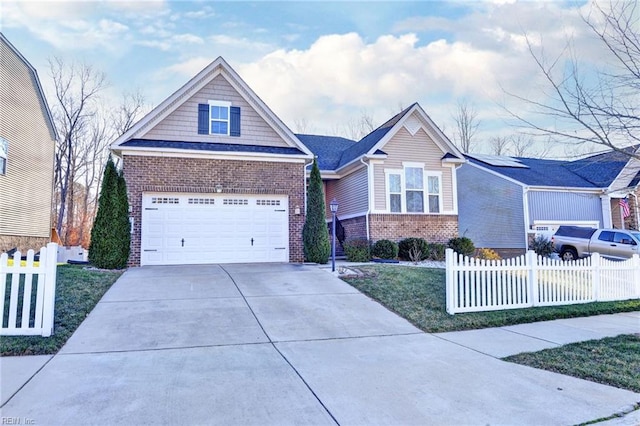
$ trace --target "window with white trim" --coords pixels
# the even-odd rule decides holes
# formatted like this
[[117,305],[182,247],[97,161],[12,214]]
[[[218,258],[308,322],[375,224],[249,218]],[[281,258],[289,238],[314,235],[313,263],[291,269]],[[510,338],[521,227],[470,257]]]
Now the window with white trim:
[[427,182],[428,212],[431,213],[440,213],[441,209],[442,201],[442,186],[441,184],[442,176],[440,172],[435,173],[433,172],[427,172],[426,178]]
[[231,102],[213,101],[209,101],[209,128],[210,134],[229,135],[230,123],[230,110]]
[[2,175],[6,174],[6,169],[8,149],[8,141],[0,136],[0,175]]
[[392,213],[440,213],[442,206],[442,173],[429,171],[424,169],[424,165],[420,163],[403,163],[403,169],[399,170],[386,169],[385,171],[388,211]]
[[399,173],[388,173],[387,177],[388,187],[388,203],[390,212],[398,213],[402,212],[402,175]]
[[424,169],[420,167],[404,167],[405,177],[405,188],[406,212],[411,213],[419,213],[424,212]]

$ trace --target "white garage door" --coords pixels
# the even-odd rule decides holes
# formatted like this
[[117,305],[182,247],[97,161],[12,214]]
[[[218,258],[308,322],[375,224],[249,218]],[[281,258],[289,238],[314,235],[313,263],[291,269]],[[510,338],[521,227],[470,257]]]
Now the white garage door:
[[144,194],[141,227],[141,265],[154,265],[220,263],[270,262],[289,262],[288,228],[288,200],[286,196],[219,194]]

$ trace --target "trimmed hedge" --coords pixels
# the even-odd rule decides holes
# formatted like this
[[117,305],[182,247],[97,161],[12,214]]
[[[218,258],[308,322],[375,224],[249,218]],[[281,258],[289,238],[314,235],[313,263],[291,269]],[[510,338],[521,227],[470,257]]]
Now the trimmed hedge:
[[453,249],[457,253],[467,256],[472,256],[475,252],[475,247],[471,239],[464,237],[456,237],[458,238],[453,238],[449,240],[448,244],[449,248]]
[[412,238],[405,238],[399,242],[399,251],[398,255],[401,259],[406,260],[416,260],[411,258],[411,250],[416,250],[420,252],[420,259],[417,259],[418,260],[422,260],[426,259],[429,252],[428,243],[424,239],[411,237]]
[[370,243],[367,239],[354,239],[350,240],[347,240],[343,245],[344,252],[348,262],[368,262],[371,260]]
[[395,259],[398,255],[399,249],[398,244],[390,240],[383,239],[378,241],[373,245],[371,253],[373,257],[384,259]]

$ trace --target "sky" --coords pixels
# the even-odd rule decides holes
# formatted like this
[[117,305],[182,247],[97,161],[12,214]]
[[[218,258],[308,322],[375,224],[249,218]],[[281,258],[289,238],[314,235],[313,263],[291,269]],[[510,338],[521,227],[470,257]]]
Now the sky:
[[491,137],[512,135],[520,131],[506,110],[526,115],[526,107],[507,93],[538,101],[547,95],[527,45],[527,38],[535,51],[551,59],[562,53],[570,40],[586,70],[600,66],[604,56],[581,17],[589,13],[593,1],[359,1],[355,2],[295,1],[121,1],[45,2],[0,0],[0,30],[37,70],[50,103],[54,101],[48,59],[55,57],[88,64],[105,73],[110,84],[103,94],[104,104],[116,104],[124,92],[140,91],[150,106],[156,106],[217,57],[222,56],[293,132],[345,135],[348,124],[368,115],[376,126],[416,101],[451,140],[455,138],[455,107],[462,99],[475,109],[479,125],[475,151],[489,153],[488,141]]

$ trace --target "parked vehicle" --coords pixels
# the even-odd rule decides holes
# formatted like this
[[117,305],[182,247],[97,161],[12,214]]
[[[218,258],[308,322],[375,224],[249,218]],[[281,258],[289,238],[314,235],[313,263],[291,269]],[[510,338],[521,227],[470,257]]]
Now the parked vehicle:
[[640,254],[640,231],[616,229],[599,229],[571,226],[560,226],[552,238],[552,242],[555,250],[563,260],[573,260],[589,256],[593,253],[598,253],[605,257],[613,259],[625,259],[630,258],[635,254]]

